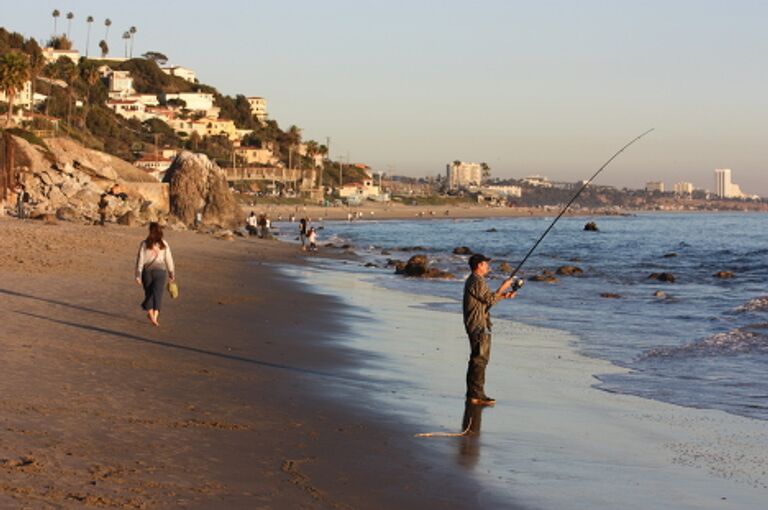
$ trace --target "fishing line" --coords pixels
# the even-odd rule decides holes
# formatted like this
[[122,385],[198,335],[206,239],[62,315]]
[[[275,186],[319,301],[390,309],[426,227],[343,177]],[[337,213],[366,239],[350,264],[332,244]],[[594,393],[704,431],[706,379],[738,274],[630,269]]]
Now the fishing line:
[[[626,144],[609,158],[581,187],[561,211],[528,252],[522,260],[512,272],[509,278],[513,278],[532,254],[544,238],[578,197],[597,176],[617,157],[627,148],[654,130],[656,128],[651,128],[633,139]],[[518,288],[522,286],[522,280],[518,280],[515,285]]]

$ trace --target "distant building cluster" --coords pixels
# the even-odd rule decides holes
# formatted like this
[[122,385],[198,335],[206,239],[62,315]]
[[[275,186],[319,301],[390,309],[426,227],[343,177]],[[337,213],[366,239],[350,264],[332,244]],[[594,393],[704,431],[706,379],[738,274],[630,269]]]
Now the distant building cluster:
[[457,190],[463,188],[468,188],[474,186],[481,186],[483,177],[483,167],[481,163],[464,162],[460,161],[455,161],[447,165],[446,172],[446,182],[449,190]]
[[718,197],[725,198],[740,198],[745,197],[738,185],[732,182],[731,177],[731,169],[726,169],[722,168],[720,169],[716,169],[714,173],[715,179],[715,192]]

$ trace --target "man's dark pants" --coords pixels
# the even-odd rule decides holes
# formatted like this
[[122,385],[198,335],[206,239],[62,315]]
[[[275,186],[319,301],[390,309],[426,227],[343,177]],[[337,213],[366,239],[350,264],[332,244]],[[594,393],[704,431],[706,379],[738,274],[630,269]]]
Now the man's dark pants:
[[467,385],[467,398],[487,398],[484,391],[485,375],[486,368],[489,361],[491,342],[491,336],[488,330],[480,328],[469,335],[469,339],[471,350],[466,379]]

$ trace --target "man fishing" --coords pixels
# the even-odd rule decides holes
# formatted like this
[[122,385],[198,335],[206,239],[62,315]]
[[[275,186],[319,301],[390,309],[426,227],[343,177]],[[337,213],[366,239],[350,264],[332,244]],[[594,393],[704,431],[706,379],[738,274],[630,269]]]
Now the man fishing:
[[[538,239],[522,260],[495,293],[489,290],[484,278],[490,270],[488,263],[490,259],[480,254],[470,256],[469,265],[472,271],[465,284],[463,303],[463,312],[465,328],[470,341],[471,351],[467,374],[467,400],[470,404],[491,406],[495,404],[495,400],[487,396],[484,391],[485,371],[490,355],[491,332],[490,309],[499,300],[513,298],[523,282],[514,278],[515,276],[545,237],[589,184],[623,151],[654,129],[650,129],[630,141],[609,158],[580,188]],[[513,291],[506,292],[512,285]]]
[[485,374],[490,355],[491,333],[490,308],[498,301],[515,297],[516,291],[507,291],[516,282],[513,277],[506,279],[495,293],[488,288],[485,277],[491,270],[489,263],[490,259],[480,254],[474,254],[469,259],[469,265],[472,272],[465,282],[463,301],[463,318],[471,349],[466,379],[467,385],[466,399],[470,404],[491,406],[495,404],[495,399],[488,397],[484,392]]

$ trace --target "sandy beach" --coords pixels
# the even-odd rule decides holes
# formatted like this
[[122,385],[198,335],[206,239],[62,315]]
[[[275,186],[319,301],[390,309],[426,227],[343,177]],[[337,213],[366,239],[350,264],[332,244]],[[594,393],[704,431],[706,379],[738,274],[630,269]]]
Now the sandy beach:
[[[753,509],[768,496],[764,445],[768,438],[765,422],[596,391],[594,375],[619,370],[608,363],[577,355],[562,332],[498,321],[488,386],[500,402],[493,409],[465,409],[462,394],[466,355],[457,303],[385,290],[344,269],[360,262],[311,258],[288,243],[237,238],[228,242],[192,232],[166,232],[176,260],[182,298],[165,301],[159,328],[151,326],[138,306],[142,290],[132,281],[135,251],[145,229],[23,222],[0,218],[0,319],[2,326],[0,425],[0,508],[237,508],[250,509],[585,508]],[[474,432],[468,437],[415,437],[424,432],[458,433],[470,416]]]
[[345,334],[346,317],[357,312],[330,297],[316,295],[273,269],[284,264],[302,264],[302,254],[293,246],[277,242],[250,240],[221,241],[191,232],[168,232],[166,237],[174,250],[181,292],[179,301],[166,300],[158,329],[151,326],[138,306],[142,290],[132,281],[135,251],[145,229],[22,222],[0,218],[0,320],[2,324],[2,392],[0,420],[0,508],[110,507],[115,508],[425,508],[463,508],[476,500],[480,485],[433,465],[395,417],[383,419],[367,402],[371,381],[354,373],[367,354],[338,347],[336,340]]

